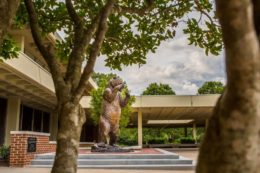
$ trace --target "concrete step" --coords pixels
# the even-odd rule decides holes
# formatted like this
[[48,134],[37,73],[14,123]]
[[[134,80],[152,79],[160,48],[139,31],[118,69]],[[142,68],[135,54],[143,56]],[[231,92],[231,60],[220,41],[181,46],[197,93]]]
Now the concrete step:
[[[81,169],[87,168],[90,169],[124,169],[143,170],[141,169],[146,170],[193,170],[195,169],[195,165],[194,164],[190,165],[183,164],[175,165],[169,164],[171,165],[78,165],[78,168]],[[51,165],[32,165],[29,167],[40,168],[50,168],[53,166]]]
[[[165,165],[178,164],[187,165],[192,164],[193,161],[192,160],[180,159],[110,159],[78,159],[78,165]],[[53,159],[34,159],[31,163],[31,165],[52,165],[54,161]]]
[[[192,160],[185,158],[173,153],[167,152],[169,151],[160,150],[161,154],[113,154],[109,153],[99,154],[100,153],[94,154],[80,154],[78,157],[78,168],[104,169],[141,169],[174,170],[192,170],[195,168],[195,164]],[[52,167],[54,160],[54,153],[50,153],[48,154],[42,154],[36,155],[35,159],[31,161],[30,167],[45,167],[49,168]]]
[[[137,154],[127,154],[123,155],[119,154],[80,154],[78,157],[78,159],[114,159],[179,159],[179,155],[173,154]],[[54,159],[54,154],[38,154],[40,155],[36,155],[35,159],[39,160],[40,159]]]

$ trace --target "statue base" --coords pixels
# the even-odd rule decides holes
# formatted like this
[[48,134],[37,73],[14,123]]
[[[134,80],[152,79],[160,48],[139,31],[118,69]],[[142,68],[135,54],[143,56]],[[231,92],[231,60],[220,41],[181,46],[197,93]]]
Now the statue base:
[[128,152],[132,152],[135,150],[131,149],[125,149],[121,148],[118,146],[113,146],[102,143],[98,143],[91,147],[91,152],[107,153],[121,153]]

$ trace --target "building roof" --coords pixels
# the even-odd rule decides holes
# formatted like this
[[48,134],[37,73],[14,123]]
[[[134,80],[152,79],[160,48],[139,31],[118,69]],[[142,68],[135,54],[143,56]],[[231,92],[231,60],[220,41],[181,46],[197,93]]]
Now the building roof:
[[[211,116],[213,108],[214,108],[217,101],[220,95],[218,94],[214,94],[210,95],[169,95],[165,96],[161,95],[151,96],[136,96],[136,100],[132,106],[133,110],[130,119],[130,126],[137,126],[137,112],[140,111],[142,112],[143,126],[147,127],[160,126],[175,126],[192,125],[194,122],[199,125],[204,125],[206,120]],[[81,101],[81,105],[86,109],[90,109],[90,97],[84,97]],[[151,123],[152,121],[149,124],[149,120],[154,120],[152,124]],[[181,121],[171,121],[173,120],[183,120]]]

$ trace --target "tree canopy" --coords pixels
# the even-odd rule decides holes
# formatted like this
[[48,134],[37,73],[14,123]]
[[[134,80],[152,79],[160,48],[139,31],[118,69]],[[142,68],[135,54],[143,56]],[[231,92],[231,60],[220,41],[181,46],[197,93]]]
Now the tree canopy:
[[213,81],[208,81],[204,83],[198,90],[198,94],[222,94],[224,90],[224,87],[222,83],[221,82]]
[[[109,17],[108,26],[104,40],[99,53],[103,54],[107,56],[106,65],[113,68],[122,69],[122,65],[140,64],[144,64],[146,60],[146,55],[149,51],[154,52],[161,42],[175,36],[176,29],[179,24],[185,24],[184,33],[188,35],[190,43],[205,49],[206,53],[218,54],[222,47],[221,30],[212,14],[213,8],[212,2],[205,0],[192,0],[182,1],[178,0],[158,1],[151,0],[141,1],[127,1],[121,0],[113,3],[114,7],[112,13]],[[37,18],[38,27],[44,35],[61,30],[65,32],[65,36],[64,40],[57,43],[55,51],[58,59],[68,62],[69,58],[74,51],[75,43],[82,44],[82,52],[90,53],[93,44],[89,43],[90,38],[96,37],[93,33],[97,28],[98,22],[102,17],[100,12],[107,2],[101,1],[96,2],[88,0],[72,2],[67,1],[36,0],[32,2],[34,6],[33,16]],[[27,12],[23,0],[18,11],[15,21],[16,26],[20,27],[24,25],[29,21]],[[201,16],[190,15],[193,17],[186,17],[195,9]],[[88,49],[85,45],[90,45]],[[210,36],[214,34],[214,38]],[[78,34],[78,38],[74,37]]]
[[165,84],[159,83],[161,84],[156,83],[152,83],[143,91],[142,95],[175,95],[175,93],[171,87],[169,86],[171,85]]
[[3,59],[15,58],[13,57],[18,57],[18,51],[20,50],[19,48],[14,41],[10,36],[8,33],[8,29],[9,29],[16,14],[16,12],[20,4],[20,0],[11,0],[13,1],[7,0],[1,0],[0,5],[0,63]]

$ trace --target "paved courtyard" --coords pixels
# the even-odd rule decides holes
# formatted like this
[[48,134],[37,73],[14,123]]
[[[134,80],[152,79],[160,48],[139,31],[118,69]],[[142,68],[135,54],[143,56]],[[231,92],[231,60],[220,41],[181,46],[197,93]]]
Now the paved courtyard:
[[[104,169],[80,169],[79,168],[78,173],[98,173],[102,172],[111,173],[194,173],[194,171],[188,171],[164,170],[122,170]],[[0,167],[0,173],[36,173],[50,173],[50,169],[44,168],[16,168]]]

